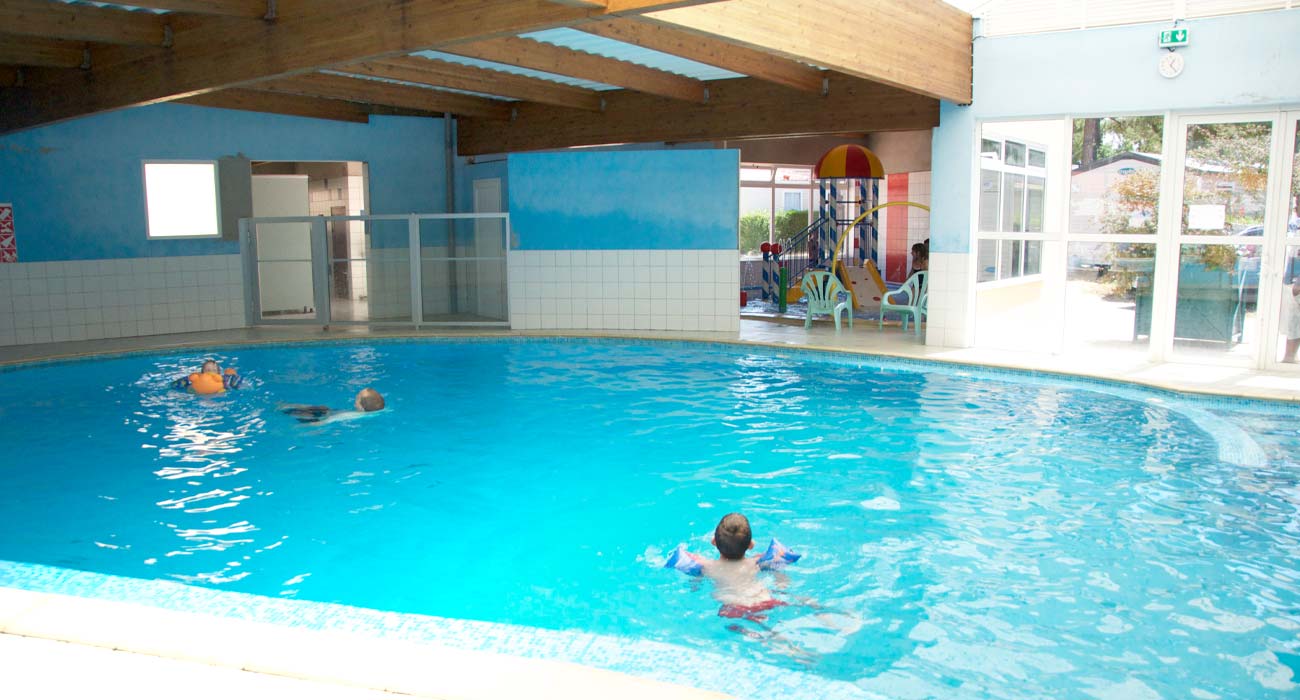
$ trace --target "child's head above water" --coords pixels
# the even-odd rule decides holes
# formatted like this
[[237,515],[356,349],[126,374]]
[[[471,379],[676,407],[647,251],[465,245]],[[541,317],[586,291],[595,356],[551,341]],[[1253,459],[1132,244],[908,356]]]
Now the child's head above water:
[[204,362],[201,369],[202,374],[203,373],[221,374],[221,369],[218,363],[214,360],[209,359]]
[[356,410],[364,412],[369,412],[381,410],[385,407],[385,402],[382,396],[378,392],[371,388],[365,388],[358,393],[355,399],[354,403]]
[[750,523],[744,515],[737,513],[732,513],[724,516],[716,527],[713,543],[717,548],[722,558],[735,560],[742,559],[746,553],[753,545]]

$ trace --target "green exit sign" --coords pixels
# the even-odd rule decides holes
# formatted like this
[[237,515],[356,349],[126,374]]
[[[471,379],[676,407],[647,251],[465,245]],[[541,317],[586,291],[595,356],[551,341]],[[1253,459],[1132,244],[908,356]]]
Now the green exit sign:
[[1159,47],[1164,48],[1179,47],[1188,45],[1189,41],[1189,31],[1185,28],[1165,30],[1161,32],[1159,42]]

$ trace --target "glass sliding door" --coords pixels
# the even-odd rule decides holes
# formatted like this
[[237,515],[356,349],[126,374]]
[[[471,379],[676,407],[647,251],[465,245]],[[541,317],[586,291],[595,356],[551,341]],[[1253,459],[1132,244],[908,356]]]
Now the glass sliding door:
[[1275,237],[1271,232],[1266,236],[1265,221],[1270,202],[1268,189],[1275,126],[1273,116],[1246,115],[1185,118],[1181,125],[1180,155],[1179,220],[1176,227],[1177,255],[1174,272],[1177,281],[1172,318],[1173,359],[1250,366],[1258,365],[1262,326],[1259,312],[1263,257]]
[[1277,321],[1276,330],[1270,335],[1274,340],[1269,349],[1269,364],[1276,368],[1278,364],[1293,371],[1300,371],[1300,279],[1300,111],[1283,114],[1282,127],[1285,131],[1280,149],[1282,189],[1272,222],[1273,227],[1280,230],[1284,228],[1282,254],[1276,257],[1279,264],[1272,267],[1281,282],[1279,293],[1275,297],[1278,301],[1278,308],[1272,316]]
[[1084,117],[1073,119],[1067,229],[1063,353],[1112,364],[1145,362],[1149,359],[1154,301],[1158,290],[1155,276],[1165,124],[1163,115],[1107,117]]

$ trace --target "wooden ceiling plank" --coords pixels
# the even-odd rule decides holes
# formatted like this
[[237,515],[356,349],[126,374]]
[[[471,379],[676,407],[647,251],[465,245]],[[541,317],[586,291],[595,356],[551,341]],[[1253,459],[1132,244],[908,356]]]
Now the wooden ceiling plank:
[[458,122],[458,153],[464,156],[622,142],[694,141],[742,138],[926,129],[938,126],[939,104],[936,99],[889,86],[832,73],[828,96],[797,100],[787,88],[753,78],[712,81],[708,85],[713,96],[708,105],[698,105],[627,91],[607,94],[605,112],[597,114],[533,104],[520,104],[515,118],[505,123],[468,118]]
[[723,41],[713,37],[682,31],[666,25],[623,18],[580,24],[576,28],[588,33],[631,44],[790,87],[798,90],[820,94],[824,89],[825,72],[811,66]]
[[48,0],[0,0],[0,25],[10,34],[55,39],[129,45],[162,46],[167,42],[166,19],[157,14],[99,7],[90,5],[74,5]]
[[277,92],[388,105],[434,113],[446,112],[489,119],[507,120],[511,117],[512,109],[510,104],[484,98],[354,77],[325,74],[311,74],[265,81],[256,85],[256,89]]
[[[314,0],[310,12],[296,12],[273,22],[206,22],[177,34],[174,48],[161,55],[90,70],[83,78],[24,91],[0,93],[0,133],[98,112],[165,101],[225,88],[248,86],[261,80],[310,72],[314,70],[489,38],[574,24],[609,16],[597,9],[573,8],[536,1],[498,0]],[[647,4],[646,9],[679,4],[664,0]],[[692,0],[702,4],[717,0]]]
[[816,65],[824,68],[962,104],[971,102],[972,16],[940,0],[820,0],[816,4],[786,0],[730,0],[723,3],[648,13],[645,18],[693,33],[719,38],[754,50]]
[[249,18],[264,18],[268,13],[269,3],[265,0],[132,0],[128,2],[124,0],[124,4],[152,9],[163,10],[170,12]]
[[0,63],[27,66],[38,66],[60,68],[74,68],[82,66],[86,58],[86,48],[84,43],[32,37],[23,37],[0,34]]
[[702,102],[706,99],[705,82],[667,72],[530,39],[515,37],[501,37],[478,42],[457,44],[442,50],[448,53],[606,84],[646,93],[685,101]]
[[297,95],[266,92],[239,88],[214,92],[183,99],[177,102],[195,105],[343,121],[364,123],[368,121],[369,112],[361,105],[341,100],[324,99]]
[[594,111],[600,111],[602,103],[599,92],[559,84],[544,80],[422,57],[410,56],[354,64],[338,69],[344,72],[476,92],[521,100]]

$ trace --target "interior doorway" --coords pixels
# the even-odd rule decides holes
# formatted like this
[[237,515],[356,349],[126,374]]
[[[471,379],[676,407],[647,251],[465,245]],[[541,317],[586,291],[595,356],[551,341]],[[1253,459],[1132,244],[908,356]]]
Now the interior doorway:
[[[310,223],[259,223],[256,228],[260,320],[317,320],[318,286],[324,285],[328,296],[329,322],[365,322],[371,320],[370,299],[369,232],[363,221],[327,219],[326,254],[329,260],[329,274],[318,280],[312,261]],[[358,161],[252,161],[253,217],[286,216],[362,216],[368,211],[368,188],[366,164]]]

